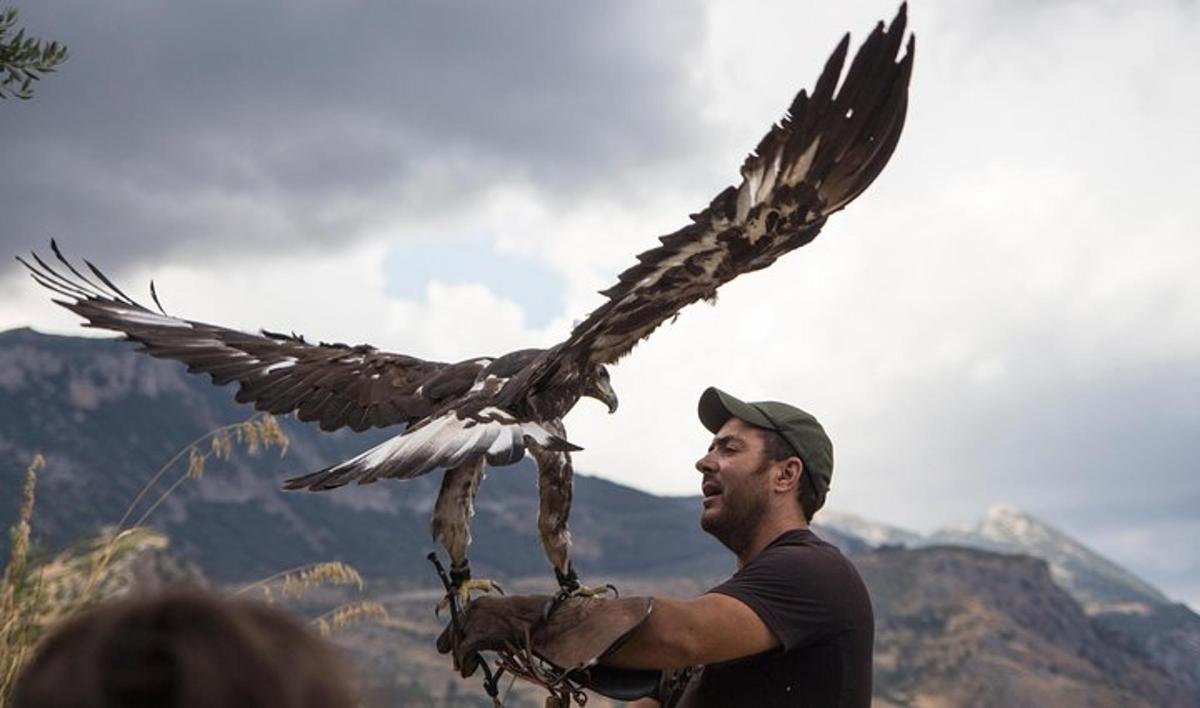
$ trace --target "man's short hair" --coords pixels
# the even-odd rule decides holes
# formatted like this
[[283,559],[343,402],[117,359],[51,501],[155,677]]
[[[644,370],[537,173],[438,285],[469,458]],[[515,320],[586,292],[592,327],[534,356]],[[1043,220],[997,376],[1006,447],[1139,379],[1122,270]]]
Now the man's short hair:
[[[797,455],[790,443],[778,432],[763,428],[757,428],[762,438],[765,459],[770,462],[778,462]],[[798,486],[798,496],[807,522],[811,522],[813,516],[823,505],[825,501],[825,494],[817,492],[807,469],[804,469],[802,478]]]

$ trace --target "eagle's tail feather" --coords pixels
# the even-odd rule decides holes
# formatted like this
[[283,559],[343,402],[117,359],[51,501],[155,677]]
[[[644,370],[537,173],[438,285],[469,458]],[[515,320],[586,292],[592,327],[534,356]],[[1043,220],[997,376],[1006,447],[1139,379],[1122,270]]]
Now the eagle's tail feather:
[[[307,488],[311,490],[316,490],[332,488],[324,484],[332,475],[331,473],[334,467],[328,467],[321,470],[311,473],[291,478],[284,481],[283,486],[284,490],[297,490]],[[336,484],[332,486],[341,486],[341,484]]]
[[564,438],[552,435],[547,439],[546,444],[542,445],[545,449],[557,452],[576,452],[581,451],[585,448],[574,444]]

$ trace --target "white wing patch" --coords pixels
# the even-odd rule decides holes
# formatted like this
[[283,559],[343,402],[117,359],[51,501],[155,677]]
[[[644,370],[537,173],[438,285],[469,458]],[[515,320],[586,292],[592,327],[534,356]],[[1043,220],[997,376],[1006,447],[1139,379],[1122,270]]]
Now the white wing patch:
[[698,240],[687,244],[676,253],[660,262],[653,272],[642,278],[631,292],[653,285],[669,270],[684,263],[691,257],[698,253],[715,249],[717,245],[717,236],[716,232],[709,230]]
[[[739,188],[735,221],[745,225],[751,209],[769,200],[775,187],[781,183],[790,186],[794,186],[806,180],[814,158],[821,142],[819,134],[805,150],[786,170],[782,173],[782,150],[777,150],[769,164],[760,158],[757,166],[743,173],[743,181]],[[752,244],[764,234],[759,229],[751,228],[747,230],[747,237]],[[812,184],[816,189],[820,184]]]
[[365,485],[383,478],[413,478],[440,468],[453,468],[482,456],[493,466],[513,464],[523,457],[530,442],[552,449],[576,449],[537,422],[519,420],[500,408],[490,407],[482,409],[473,416],[462,418],[453,409],[419,427],[387,440],[353,458],[314,475],[315,488],[327,488],[355,481]]
[[[660,262],[654,271],[642,278],[630,292],[630,300],[634,292],[652,286],[659,281],[666,272],[685,263],[688,259],[699,253],[709,252],[721,256],[717,243],[717,233],[733,223],[751,227],[744,235],[752,245],[766,232],[761,224],[746,224],[750,211],[770,198],[772,192],[780,181],[793,186],[805,180],[821,141],[819,134],[804,152],[786,171],[782,172],[782,150],[776,151],[770,162],[761,161],[754,169],[747,170],[743,175],[743,181],[738,190],[736,216],[731,224],[723,219],[699,239],[687,244],[676,253]],[[705,258],[704,266],[705,274],[711,276],[721,261],[721,257]]]
[[262,369],[260,372],[263,376],[274,371],[294,366],[297,361],[296,357],[288,357],[281,361],[275,362]]
[[508,380],[508,378],[504,378],[489,374],[486,376],[480,375],[473,383],[469,393],[477,393],[487,389],[488,393],[492,393],[498,391]]
[[800,157],[793,164],[789,169],[785,177],[786,182],[791,185],[795,185],[807,178],[813,160],[822,140],[822,136],[818,135],[811,144]]
[[193,328],[190,323],[181,319],[165,315],[161,315],[147,310],[110,305],[106,308],[109,313],[116,315],[122,321],[134,324],[156,327]]

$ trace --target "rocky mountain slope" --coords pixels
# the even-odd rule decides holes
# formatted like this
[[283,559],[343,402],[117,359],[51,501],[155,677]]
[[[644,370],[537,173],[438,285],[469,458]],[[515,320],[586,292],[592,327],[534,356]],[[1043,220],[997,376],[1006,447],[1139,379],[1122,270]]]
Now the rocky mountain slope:
[[1055,584],[1071,596],[1105,636],[1117,636],[1125,644],[1166,670],[1173,680],[1200,696],[1200,616],[1184,605],[1172,602],[1156,588],[1048,523],[1006,505],[996,505],[975,525],[939,530],[927,536],[923,536],[855,517],[826,519],[841,531],[872,539],[875,546],[901,546],[914,549],[941,546],[960,546],[1006,554],[1017,554],[1044,560]]
[[1169,600],[1157,589],[1094,551],[1046,523],[1006,505],[997,505],[989,509],[983,520],[974,526],[939,530],[919,543],[962,545],[1009,553],[1022,553],[1045,559],[1049,562],[1055,581],[1088,607],[1097,611],[1130,603],[1147,606],[1168,604]]
[[920,549],[891,548],[854,557],[870,589],[877,614],[876,687],[880,705],[930,706],[941,705],[968,706],[1192,706],[1200,695],[1122,636],[1091,619],[1068,593],[1055,584],[1046,562],[1025,556],[999,554],[957,547],[931,547]]

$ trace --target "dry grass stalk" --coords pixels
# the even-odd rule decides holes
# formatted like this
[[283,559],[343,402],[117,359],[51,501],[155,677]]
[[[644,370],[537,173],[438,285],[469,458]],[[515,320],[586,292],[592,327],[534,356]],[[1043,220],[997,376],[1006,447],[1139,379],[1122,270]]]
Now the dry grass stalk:
[[210,443],[210,455],[219,460],[228,460],[232,457],[233,444],[232,439],[227,430],[222,430],[214,434]]
[[23,576],[27,564],[31,530],[31,521],[35,498],[35,491],[37,475],[45,466],[44,456],[37,452],[27,468],[22,491],[22,499],[17,522],[11,531],[11,543],[10,560],[5,570],[4,581],[5,589],[9,588]]
[[300,573],[298,579],[298,583],[301,588],[306,588],[317,584],[354,585],[360,592],[363,588],[364,583],[361,576],[356,569],[349,565],[341,562],[325,562],[319,563]]
[[[278,586],[279,596],[285,599],[301,598],[309,588],[321,585],[355,586],[358,591],[362,591],[364,583],[360,573],[350,565],[334,561],[305,565],[279,572],[243,587],[232,595],[237,596],[256,589],[260,590],[268,604],[275,604],[276,594],[272,590],[273,584]],[[389,616],[382,604],[374,601],[359,601],[340,605],[312,620],[309,624],[316,628],[323,637],[343,627],[364,622],[386,620]]]
[[[256,589],[260,590],[268,604],[274,604],[276,597],[271,584],[279,584],[279,595],[285,599],[299,598],[310,588],[320,585],[354,585],[360,593],[365,584],[359,572],[350,565],[340,562],[324,562],[301,566],[280,572],[240,588],[233,596],[240,595]],[[390,617],[381,603],[374,601],[357,601],[338,606],[312,620],[310,624],[323,636],[328,636],[333,632],[343,627],[370,621],[383,621]]]
[[191,479],[198,479],[202,477],[204,472],[206,456],[193,447],[190,451],[188,467],[186,474],[186,478]]
[[29,573],[28,564],[32,517],[37,476],[45,464],[44,456],[36,453],[26,471],[18,520],[11,530],[12,541],[10,555],[0,586],[0,706],[5,704],[17,677],[39,636],[40,628],[35,619],[44,609],[46,597],[39,573]]
[[[231,458],[235,445],[244,445],[252,455],[262,449],[279,448],[281,457],[285,453],[290,442],[273,415],[265,413],[257,413],[246,420],[217,428],[198,437],[178,452],[156,472],[137,494],[116,525],[109,546],[98,559],[84,592],[92,587],[109,564],[116,541],[137,505],[159,481],[169,469],[185,455],[189,458],[186,471],[178,478],[149,505],[131,526],[135,528],[143,525],[151,514],[185,481],[202,478],[209,456],[223,461]],[[203,446],[207,439],[207,451]]]
[[[246,432],[236,433],[236,431],[252,428],[267,448],[276,447],[280,449],[280,455],[285,454],[290,441],[280,427],[274,416],[266,413],[257,413],[247,420],[217,428],[203,434],[181,449],[156,472],[133,499],[117,524],[117,530],[124,528],[129,518],[142,500],[173,465],[185,455],[189,456],[189,470],[191,470],[193,456],[199,454],[205,458],[212,456],[224,461],[231,458],[234,443],[230,432],[234,432],[240,443]],[[150,509],[142,514],[139,521],[131,526],[138,526],[149,514],[177,485],[173,485]],[[209,440],[208,453],[201,452],[201,446]],[[258,452],[256,446],[251,452]]]
[[[164,534],[144,527],[123,530],[113,538],[107,535],[91,539],[68,548],[42,563],[37,570],[49,603],[37,621],[41,626],[48,626],[84,608],[113,597],[125,594],[135,582],[132,565],[146,553],[165,550],[169,545],[169,540]],[[93,583],[93,575],[99,575]]]
[[286,435],[280,427],[276,418],[268,414],[260,414],[236,426],[234,430],[238,442],[245,445],[251,454],[256,454],[260,447],[264,449],[279,448],[281,456],[285,454],[290,442]]
[[365,584],[358,571],[348,564],[334,561],[304,565],[282,571],[240,588],[234,595],[240,595],[256,588],[262,588],[271,603],[274,599],[269,587],[274,583],[281,583],[281,595],[286,598],[297,598],[302,596],[307,589],[319,585],[354,585],[360,592]]
[[318,617],[309,623],[316,628],[322,636],[328,637],[335,631],[345,627],[370,621],[379,621],[386,620],[389,616],[386,610],[381,603],[373,601],[361,601],[341,605]]

